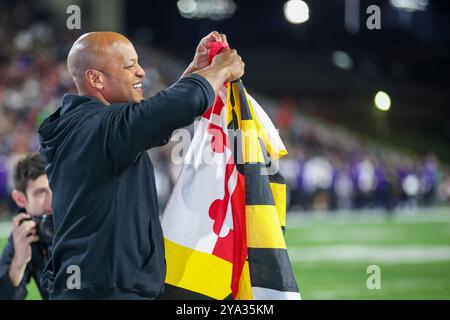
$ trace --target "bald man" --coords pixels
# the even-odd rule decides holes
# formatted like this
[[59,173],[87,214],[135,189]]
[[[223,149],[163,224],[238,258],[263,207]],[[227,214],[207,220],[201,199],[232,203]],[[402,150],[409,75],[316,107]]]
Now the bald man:
[[226,37],[216,32],[212,32],[200,41],[192,62],[179,80],[169,88],[148,99],[143,98],[142,82],[145,76],[143,68],[139,65],[138,56],[131,42],[121,34],[110,32],[96,32],[83,35],[73,45],[67,59],[68,68],[78,89],[78,95],[65,94],[59,109],[45,120],[39,128],[41,151],[46,156],[46,171],[53,196],[54,225],[56,230],[52,247],[52,254],[42,276],[42,282],[49,292],[51,299],[155,299],[163,292],[165,273],[164,244],[158,209],[153,166],[145,150],[167,142],[173,130],[190,124],[214,102],[215,95],[224,82],[240,78],[244,72],[244,64],[235,50],[227,49],[216,56],[210,66],[208,62],[209,47],[212,41],[226,41]]

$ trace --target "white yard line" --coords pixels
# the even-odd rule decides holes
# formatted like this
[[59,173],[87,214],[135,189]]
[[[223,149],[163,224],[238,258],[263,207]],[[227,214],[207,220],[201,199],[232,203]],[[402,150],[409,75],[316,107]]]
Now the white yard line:
[[303,247],[305,248],[292,247],[288,249],[291,262],[318,262],[323,261],[346,262],[366,262],[372,264],[422,263],[446,261],[450,261],[450,246],[372,246],[350,245],[331,245],[327,246]]
[[297,229],[293,229],[287,228],[286,234],[291,236],[293,232],[301,233],[301,240],[309,243],[313,243],[320,245],[333,244],[337,242],[350,244],[355,243],[362,243],[360,242],[379,244],[388,241],[404,242],[407,232],[403,230],[397,230],[385,227],[381,228],[376,226],[372,226],[368,225],[363,227],[349,226],[348,229],[341,230],[337,233],[336,231],[329,229],[323,229],[319,228],[315,229],[308,229],[304,231]]
[[307,228],[312,227],[316,227],[316,225],[325,223],[330,224],[343,225],[360,224],[374,225],[387,223],[398,224],[411,224],[434,223],[450,223],[450,207],[447,213],[447,209],[442,209],[442,211],[433,210],[420,212],[399,212],[390,217],[389,217],[382,211],[365,211],[349,213],[350,212],[338,212],[334,213],[326,212],[322,213],[318,212],[302,213],[288,213],[286,222],[287,228],[292,227],[303,227]]

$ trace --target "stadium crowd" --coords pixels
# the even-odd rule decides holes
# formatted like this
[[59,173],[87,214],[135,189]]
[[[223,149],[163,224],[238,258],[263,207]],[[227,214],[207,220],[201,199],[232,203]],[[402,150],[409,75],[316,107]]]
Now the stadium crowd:
[[277,123],[283,134],[284,140],[290,152],[281,167],[283,175],[287,178],[291,196],[290,203],[291,209],[309,210],[314,209],[322,210],[349,209],[369,209],[380,208],[390,211],[396,208],[414,208],[418,206],[429,206],[448,201],[449,173],[439,162],[436,156],[431,153],[421,156],[403,153],[371,142],[336,125],[321,122],[296,113],[287,116],[282,107],[278,110]]

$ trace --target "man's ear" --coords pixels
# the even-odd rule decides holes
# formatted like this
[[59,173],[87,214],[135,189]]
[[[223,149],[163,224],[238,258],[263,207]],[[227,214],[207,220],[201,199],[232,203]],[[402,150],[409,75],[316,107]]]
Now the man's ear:
[[85,76],[91,86],[98,90],[104,89],[102,73],[97,70],[91,69],[89,69],[85,71]]
[[12,195],[11,195],[18,207],[22,208],[26,208],[28,202],[26,197],[24,193],[15,189],[12,191]]

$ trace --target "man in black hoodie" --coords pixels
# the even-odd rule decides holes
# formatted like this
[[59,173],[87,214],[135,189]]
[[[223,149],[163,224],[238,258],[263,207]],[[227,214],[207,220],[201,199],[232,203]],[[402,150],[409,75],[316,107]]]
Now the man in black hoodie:
[[244,72],[244,64],[235,50],[226,49],[214,58],[210,66],[208,59],[210,42],[226,40],[225,36],[214,31],[200,41],[193,60],[181,78],[172,86],[149,99],[143,100],[142,83],[145,73],[138,63],[138,57],[132,43],[125,36],[112,32],[96,32],[83,35],[73,45],[68,56],[68,67],[78,90],[78,95],[66,94],[59,109],[45,120],[39,128],[41,151],[46,156],[46,171],[53,194],[53,208],[55,233],[52,248],[52,254],[42,276],[42,282],[49,292],[51,299],[155,299],[163,292],[165,274],[164,245],[159,216],[153,169],[146,150],[166,142],[174,130],[190,124],[214,102],[215,95],[224,82],[240,78]]

